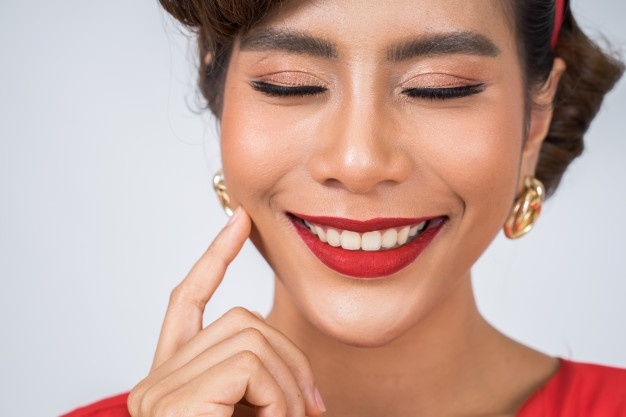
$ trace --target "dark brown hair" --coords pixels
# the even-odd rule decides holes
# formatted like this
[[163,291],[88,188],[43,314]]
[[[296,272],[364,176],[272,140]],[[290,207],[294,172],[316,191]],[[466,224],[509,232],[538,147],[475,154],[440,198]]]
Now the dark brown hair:
[[[509,0],[508,7],[513,13],[518,42],[518,47],[526,81],[529,90],[545,83],[550,73],[555,54],[565,60],[567,68],[560,81],[555,98],[553,118],[548,134],[542,146],[536,173],[536,177],[543,182],[549,195],[553,193],[569,163],[583,152],[583,136],[600,107],[604,96],[616,83],[624,70],[624,66],[620,60],[606,53],[583,33],[576,22],[569,7],[565,12],[562,28],[554,51],[550,44],[554,26],[555,0]],[[200,56],[199,87],[211,111],[219,118],[221,113],[225,75],[234,39],[277,10],[287,0],[159,0],[166,11],[197,35]],[[206,56],[211,56],[209,62],[204,61]]]
[[584,148],[583,137],[593,119],[599,110],[605,94],[612,89],[624,71],[624,65],[619,59],[606,53],[582,31],[573,17],[571,9],[566,5],[562,27],[554,51],[550,45],[554,24],[555,0],[531,0],[515,1],[509,3],[513,10],[518,38],[518,47],[527,84],[531,87],[544,84],[550,74],[554,56],[561,57],[566,63],[567,67],[559,83],[554,101],[553,118],[547,135],[543,143],[535,175],[546,187],[548,196],[552,194],[558,185],[568,165],[581,154]]

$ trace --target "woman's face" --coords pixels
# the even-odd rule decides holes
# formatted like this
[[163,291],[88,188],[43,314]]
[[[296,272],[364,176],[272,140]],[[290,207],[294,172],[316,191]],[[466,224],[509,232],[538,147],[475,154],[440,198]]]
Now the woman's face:
[[[393,340],[435,310],[454,302],[458,292],[469,288],[469,269],[501,228],[524,175],[532,173],[540,140],[527,139],[524,88],[512,30],[500,0],[403,0],[374,2],[321,0],[291,3],[236,42],[227,72],[221,128],[223,166],[230,197],[248,211],[254,223],[253,241],[276,272],[281,288],[300,313],[322,331],[342,341],[358,345],[377,345]],[[536,123],[531,112],[531,137]]]

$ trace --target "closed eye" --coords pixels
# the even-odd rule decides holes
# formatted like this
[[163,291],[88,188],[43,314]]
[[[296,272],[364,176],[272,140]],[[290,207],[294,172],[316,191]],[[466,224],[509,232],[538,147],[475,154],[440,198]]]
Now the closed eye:
[[253,81],[251,84],[252,88],[266,95],[276,97],[311,96],[321,94],[327,91],[326,87],[311,85],[307,85],[287,86],[269,83],[261,81]]
[[[434,100],[441,100],[459,98],[465,97],[477,94],[484,90],[484,83],[472,85],[444,88],[422,88],[424,87],[409,88],[402,90],[402,94],[404,94],[411,98]],[[322,94],[327,91],[326,87],[310,85],[287,86],[269,83],[261,81],[253,81],[251,84],[254,89],[266,95],[276,97],[310,96]]]
[[470,96],[482,92],[485,87],[484,83],[479,84],[446,88],[424,88],[420,87],[414,88],[407,88],[401,91],[404,94],[411,98],[434,100],[442,100],[460,98]]

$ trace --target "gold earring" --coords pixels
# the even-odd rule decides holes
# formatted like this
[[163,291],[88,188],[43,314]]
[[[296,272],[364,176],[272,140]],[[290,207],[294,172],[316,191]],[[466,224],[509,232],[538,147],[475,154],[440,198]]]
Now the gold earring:
[[226,184],[225,184],[223,171],[220,168],[216,173],[213,178],[213,183],[214,189],[221,204],[224,210],[228,216],[232,216],[233,212],[229,195],[228,194]]
[[524,178],[524,190],[521,195],[517,198],[504,226],[504,233],[510,239],[516,239],[526,234],[532,229],[538,218],[542,208],[542,204],[545,198],[545,186],[538,180],[530,175]]

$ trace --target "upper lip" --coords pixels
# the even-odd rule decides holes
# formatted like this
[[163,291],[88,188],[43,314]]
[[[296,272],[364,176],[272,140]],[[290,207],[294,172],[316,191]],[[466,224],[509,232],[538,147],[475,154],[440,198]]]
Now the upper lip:
[[443,216],[435,216],[419,218],[376,218],[363,221],[337,217],[317,216],[312,216],[295,213],[288,213],[293,216],[318,225],[323,225],[337,229],[353,231],[359,233],[363,233],[380,230],[416,225],[426,221]]

